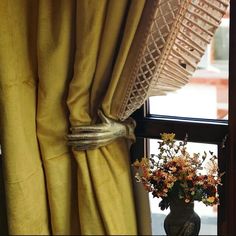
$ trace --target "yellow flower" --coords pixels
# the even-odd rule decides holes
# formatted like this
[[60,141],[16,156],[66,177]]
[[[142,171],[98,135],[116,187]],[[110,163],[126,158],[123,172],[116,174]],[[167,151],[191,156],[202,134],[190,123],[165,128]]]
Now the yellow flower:
[[140,167],[140,163],[138,159],[137,158],[133,164],[132,164],[134,167],[138,169]]
[[167,189],[168,187],[169,189],[173,187],[174,183],[173,181],[172,183],[168,183],[167,185]]
[[212,197],[208,197],[207,200],[209,203],[213,203],[215,201],[215,197],[213,195]]
[[162,133],[161,135],[161,139],[164,141],[172,141],[174,139],[175,135],[174,133]]

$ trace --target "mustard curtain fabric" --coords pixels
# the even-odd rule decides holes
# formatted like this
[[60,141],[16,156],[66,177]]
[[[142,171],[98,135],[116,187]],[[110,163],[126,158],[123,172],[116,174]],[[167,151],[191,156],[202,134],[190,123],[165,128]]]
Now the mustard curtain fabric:
[[120,98],[113,96],[145,4],[145,0],[98,0],[37,0],[1,0],[0,6],[0,123],[3,165],[9,234],[65,234],[80,234],[84,235],[93,234],[138,234],[130,172],[129,153],[129,148],[126,140],[120,139],[107,146],[96,150],[71,152],[66,143],[66,136],[69,126],[90,124],[96,117],[97,109],[102,107],[106,115],[115,118],[111,111],[111,102]]
[[4,187],[4,183],[3,174],[2,169],[3,171],[2,164],[2,159],[0,154],[0,235],[8,235],[7,219],[6,214],[6,203]]
[[49,234],[49,218],[47,206],[47,200],[45,180],[37,137],[36,126],[37,80],[38,82],[37,67],[37,43],[36,39],[37,33],[37,5],[32,1],[0,1],[0,8],[0,98],[1,144],[3,156],[4,181],[6,194],[9,234]]

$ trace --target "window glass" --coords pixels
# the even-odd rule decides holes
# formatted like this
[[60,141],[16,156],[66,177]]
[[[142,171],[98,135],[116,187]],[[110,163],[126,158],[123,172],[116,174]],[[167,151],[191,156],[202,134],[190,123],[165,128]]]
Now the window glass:
[[152,114],[188,117],[216,119],[228,119],[228,68],[229,46],[229,14],[227,13],[223,19],[220,26],[217,30],[211,44],[208,47],[205,54],[199,64],[198,68],[185,86],[175,92],[168,93],[167,95],[161,96],[155,96],[150,98],[150,105],[149,112]]

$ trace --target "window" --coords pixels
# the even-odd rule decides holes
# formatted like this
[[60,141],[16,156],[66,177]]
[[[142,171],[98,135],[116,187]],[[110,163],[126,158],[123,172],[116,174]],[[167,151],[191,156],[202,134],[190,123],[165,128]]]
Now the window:
[[[212,65],[220,67],[225,71],[228,77],[227,83],[228,85],[226,91],[228,95],[224,97],[224,101],[220,100],[217,104],[214,116],[205,117],[204,115],[200,116],[195,115],[167,114],[160,114],[160,112],[153,112],[149,101],[133,115],[137,123],[136,131],[137,141],[133,147],[134,159],[138,156],[142,157],[146,153],[148,153],[149,143],[149,139],[156,139],[160,138],[160,133],[167,132],[175,132],[177,137],[184,137],[187,132],[189,136],[189,142],[207,144],[211,144],[216,147],[218,156],[219,158],[218,163],[221,171],[225,171],[226,173],[223,178],[223,185],[220,189],[220,200],[221,204],[218,206],[217,229],[217,234],[222,235],[235,235],[236,233],[235,223],[236,217],[236,130],[236,71],[236,28],[232,26],[236,24],[236,2],[231,1],[230,12],[230,24],[229,29],[230,33],[229,56],[229,69],[224,65],[227,50],[226,48],[224,54],[221,58],[216,48],[214,48],[214,60],[212,60]],[[219,33],[218,39],[214,40],[225,40],[221,33]],[[228,27],[226,22],[223,27]],[[229,102],[225,104],[225,98]],[[201,96],[200,92],[197,96]],[[159,103],[163,105],[163,101]],[[219,29],[224,31],[225,29]]]
[[188,84],[184,86],[180,89],[174,92],[167,94],[167,96],[154,96],[149,99],[149,110],[150,114],[178,116],[214,119],[228,119],[228,62],[229,54],[228,56],[229,46],[229,15],[227,12],[222,20],[220,25],[215,34],[212,41],[208,46],[204,55],[198,66],[198,68],[189,80]]

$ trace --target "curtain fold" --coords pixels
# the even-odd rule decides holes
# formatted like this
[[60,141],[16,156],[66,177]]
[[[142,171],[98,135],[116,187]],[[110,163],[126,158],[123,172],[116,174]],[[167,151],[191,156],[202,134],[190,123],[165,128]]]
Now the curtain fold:
[[66,143],[66,136],[69,126],[92,124],[97,118],[97,109],[102,107],[105,114],[115,119],[117,118],[111,112],[111,101],[118,98],[112,97],[124,65],[145,4],[145,0],[98,0],[50,0],[27,1],[3,0],[0,3],[0,126],[1,133],[0,140],[2,146],[3,158],[4,180],[6,196],[9,234],[33,234],[37,235],[60,234],[69,235],[106,234],[137,234],[137,225],[130,171],[129,148],[128,143],[123,139],[117,140],[111,144],[96,150],[71,152]]
[[73,67],[75,40],[75,10],[76,2],[74,1],[63,0],[57,1],[40,0],[38,5],[37,44],[38,72],[37,109],[37,135],[46,179],[47,193],[50,215],[51,229],[53,234],[76,234],[80,233],[77,208],[77,202],[76,197],[77,193],[76,182],[76,168],[75,163],[67,146],[66,137],[69,123],[68,118],[68,110],[66,106],[66,98],[70,81],[73,75]]
[[[0,181],[0,198],[4,199],[3,190],[6,196],[6,208],[9,234],[46,235],[50,234],[75,235],[111,235],[135,235],[146,230],[138,230],[136,214],[148,214],[145,204],[142,212],[138,211],[134,203],[135,193],[132,188],[129,145],[126,139],[120,138],[108,145],[93,150],[77,151],[68,147],[66,137],[70,127],[96,125],[100,122],[97,112],[100,108],[106,116],[113,120],[124,120],[152,94],[149,88],[155,86],[155,92],[171,91],[182,86],[196,68],[206,45],[210,40],[227,8],[227,0],[215,0],[215,5],[209,1],[198,1],[116,0],[0,0],[0,140],[2,151],[2,166],[4,177],[4,189]],[[140,201],[147,201],[147,196],[141,193]],[[176,72],[169,71],[168,66]],[[147,224],[151,222],[147,216]],[[186,76],[183,82],[182,74]]]
[[[70,84],[68,99],[68,106],[70,110],[70,121],[72,126],[91,124],[96,115],[97,109],[101,107],[101,102],[104,97],[104,92],[110,93],[110,89],[114,89],[115,80],[119,80],[119,73],[122,69],[122,60],[127,54],[142,12],[144,1],[112,1],[81,1],[77,2],[77,40],[74,73],[74,77]],[[78,191],[79,220],[81,223],[81,232],[88,234],[95,232],[99,234],[137,234],[137,229],[130,172],[129,149],[125,140],[117,140],[111,144],[96,150],[84,151],[74,151],[73,153],[77,163],[78,169],[77,173]],[[105,113],[110,116],[109,108],[104,108]],[[92,220],[93,225],[85,223]],[[109,105],[109,101],[105,102]]]
[[1,139],[3,158],[4,177],[7,207],[9,234],[46,234],[50,233],[47,203],[47,199],[44,175],[37,138],[36,129],[36,108],[37,86],[37,60],[36,45],[37,27],[35,27],[37,22],[37,1],[34,2],[25,0],[20,2],[10,1],[0,1],[0,91]]
[[3,172],[2,161],[2,157],[0,152],[0,235],[8,235],[7,217],[6,208],[6,200],[4,184]]

